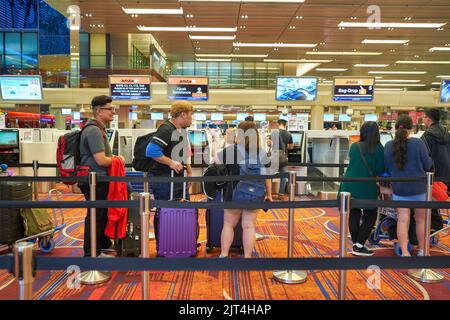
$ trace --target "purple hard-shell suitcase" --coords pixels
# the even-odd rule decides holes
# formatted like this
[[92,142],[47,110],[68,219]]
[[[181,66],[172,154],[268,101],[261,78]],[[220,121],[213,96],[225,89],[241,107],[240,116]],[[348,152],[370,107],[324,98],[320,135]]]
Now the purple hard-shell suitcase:
[[[197,255],[198,224],[198,211],[194,208],[161,208],[158,213],[157,226],[157,255],[163,257],[185,258]],[[173,197],[173,183],[171,183],[171,201]],[[185,198],[186,187],[184,183],[183,190],[183,198]]]

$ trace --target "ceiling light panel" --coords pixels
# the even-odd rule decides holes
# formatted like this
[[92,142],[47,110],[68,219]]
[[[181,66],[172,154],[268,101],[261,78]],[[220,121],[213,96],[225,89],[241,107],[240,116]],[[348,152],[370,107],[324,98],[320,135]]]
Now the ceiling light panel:
[[162,31],[183,32],[235,32],[237,29],[237,27],[231,28],[208,28],[186,27],[155,27],[137,26],[140,31]]
[[315,71],[324,72],[343,72],[349,70],[346,68],[316,68]]
[[190,39],[195,40],[234,40],[236,37],[236,35],[230,36],[195,36],[189,35]]
[[445,23],[378,23],[356,22],[346,22],[342,21],[338,26],[340,27],[367,28],[375,28],[373,29],[382,28],[430,28],[434,29],[439,28],[447,24]]
[[376,85],[379,86],[385,86],[402,87],[423,87],[427,85],[425,84],[406,84],[408,83],[402,84],[394,84],[386,83],[384,84],[380,83]]
[[374,40],[366,39],[361,42],[361,43],[366,44],[405,44],[409,42],[411,40]]
[[380,80],[376,79],[376,82],[394,83],[418,83],[422,80],[413,80],[409,79],[405,80],[395,79],[396,80],[390,79]]
[[354,51],[346,52],[342,52],[336,51],[338,52],[330,51],[326,52],[314,51],[309,51],[305,53],[308,55],[371,55],[369,56],[381,55],[384,53],[380,52],[362,52]]
[[430,52],[439,51],[450,51],[450,47],[434,47],[429,49]]
[[146,15],[144,14],[164,15],[162,14],[171,15],[181,15],[183,14],[183,10],[182,8],[176,9],[149,9],[129,8],[123,8],[122,6],[123,11],[127,14],[141,14]]
[[246,43],[237,42],[233,43],[234,48],[235,47],[284,47],[295,48],[297,47],[302,48],[300,47],[307,48],[312,48],[317,46],[317,44],[310,44],[290,43]]
[[316,60],[298,59],[264,59],[264,62],[283,63],[328,63],[334,61],[332,60]]
[[372,74],[405,74],[410,75],[425,74],[428,72],[426,71],[370,71],[367,73]]
[[450,64],[450,61],[440,61],[436,60],[430,61],[415,61],[403,60],[399,60],[401,61],[396,61],[397,64]]
[[387,67],[390,65],[388,64],[355,64],[354,67],[365,68],[382,68]]
[[179,2],[225,2],[244,3],[303,3],[306,1],[304,0],[179,0]]

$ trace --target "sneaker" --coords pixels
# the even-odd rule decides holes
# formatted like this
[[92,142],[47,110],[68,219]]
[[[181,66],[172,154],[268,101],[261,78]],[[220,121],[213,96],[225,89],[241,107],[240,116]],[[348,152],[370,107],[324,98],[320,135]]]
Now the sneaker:
[[355,245],[353,245],[353,247],[352,254],[356,256],[372,256],[374,253],[375,252],[369,249],[365,246],[364,246],[361,248],[360,248]]
[[424,256],[424,251],[421,249],[419,249],[417,255],[417,256],[422,257]]
[[115,258],[115,256],[106,254],[102,252],[103,253],[101,253],[97,256],[100,258]]

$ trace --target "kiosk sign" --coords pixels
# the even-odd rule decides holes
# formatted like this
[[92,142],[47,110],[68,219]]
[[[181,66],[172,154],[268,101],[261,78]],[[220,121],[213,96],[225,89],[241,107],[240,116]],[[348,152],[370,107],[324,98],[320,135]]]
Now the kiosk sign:
[[110,89],[110,95],[113,100],[151,100],[150,88],[151,82],[149,76],[124,76],[112,75],[109,77]]

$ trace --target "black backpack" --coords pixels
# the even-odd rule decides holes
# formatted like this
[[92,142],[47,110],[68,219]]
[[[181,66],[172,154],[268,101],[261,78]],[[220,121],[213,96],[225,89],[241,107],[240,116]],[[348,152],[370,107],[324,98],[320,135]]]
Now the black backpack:
[[[217,191],[220,191],[226,188],[227,182],[223,181],[207,182],[203,181],[203,191],[206,196],[211,200],[215,198]],[[210,164],[202,176],[207,177],[228,176],[228,168],[226,164]]]
[[134,149],[133,155],[134,157],[132,162],[133,168],[137,171],[148,172],[152,168],[155,163],[153,159],[146,157],[146,150],[148,145],[156,132],[153,132],[146,135],[138,137],[135,144]]

